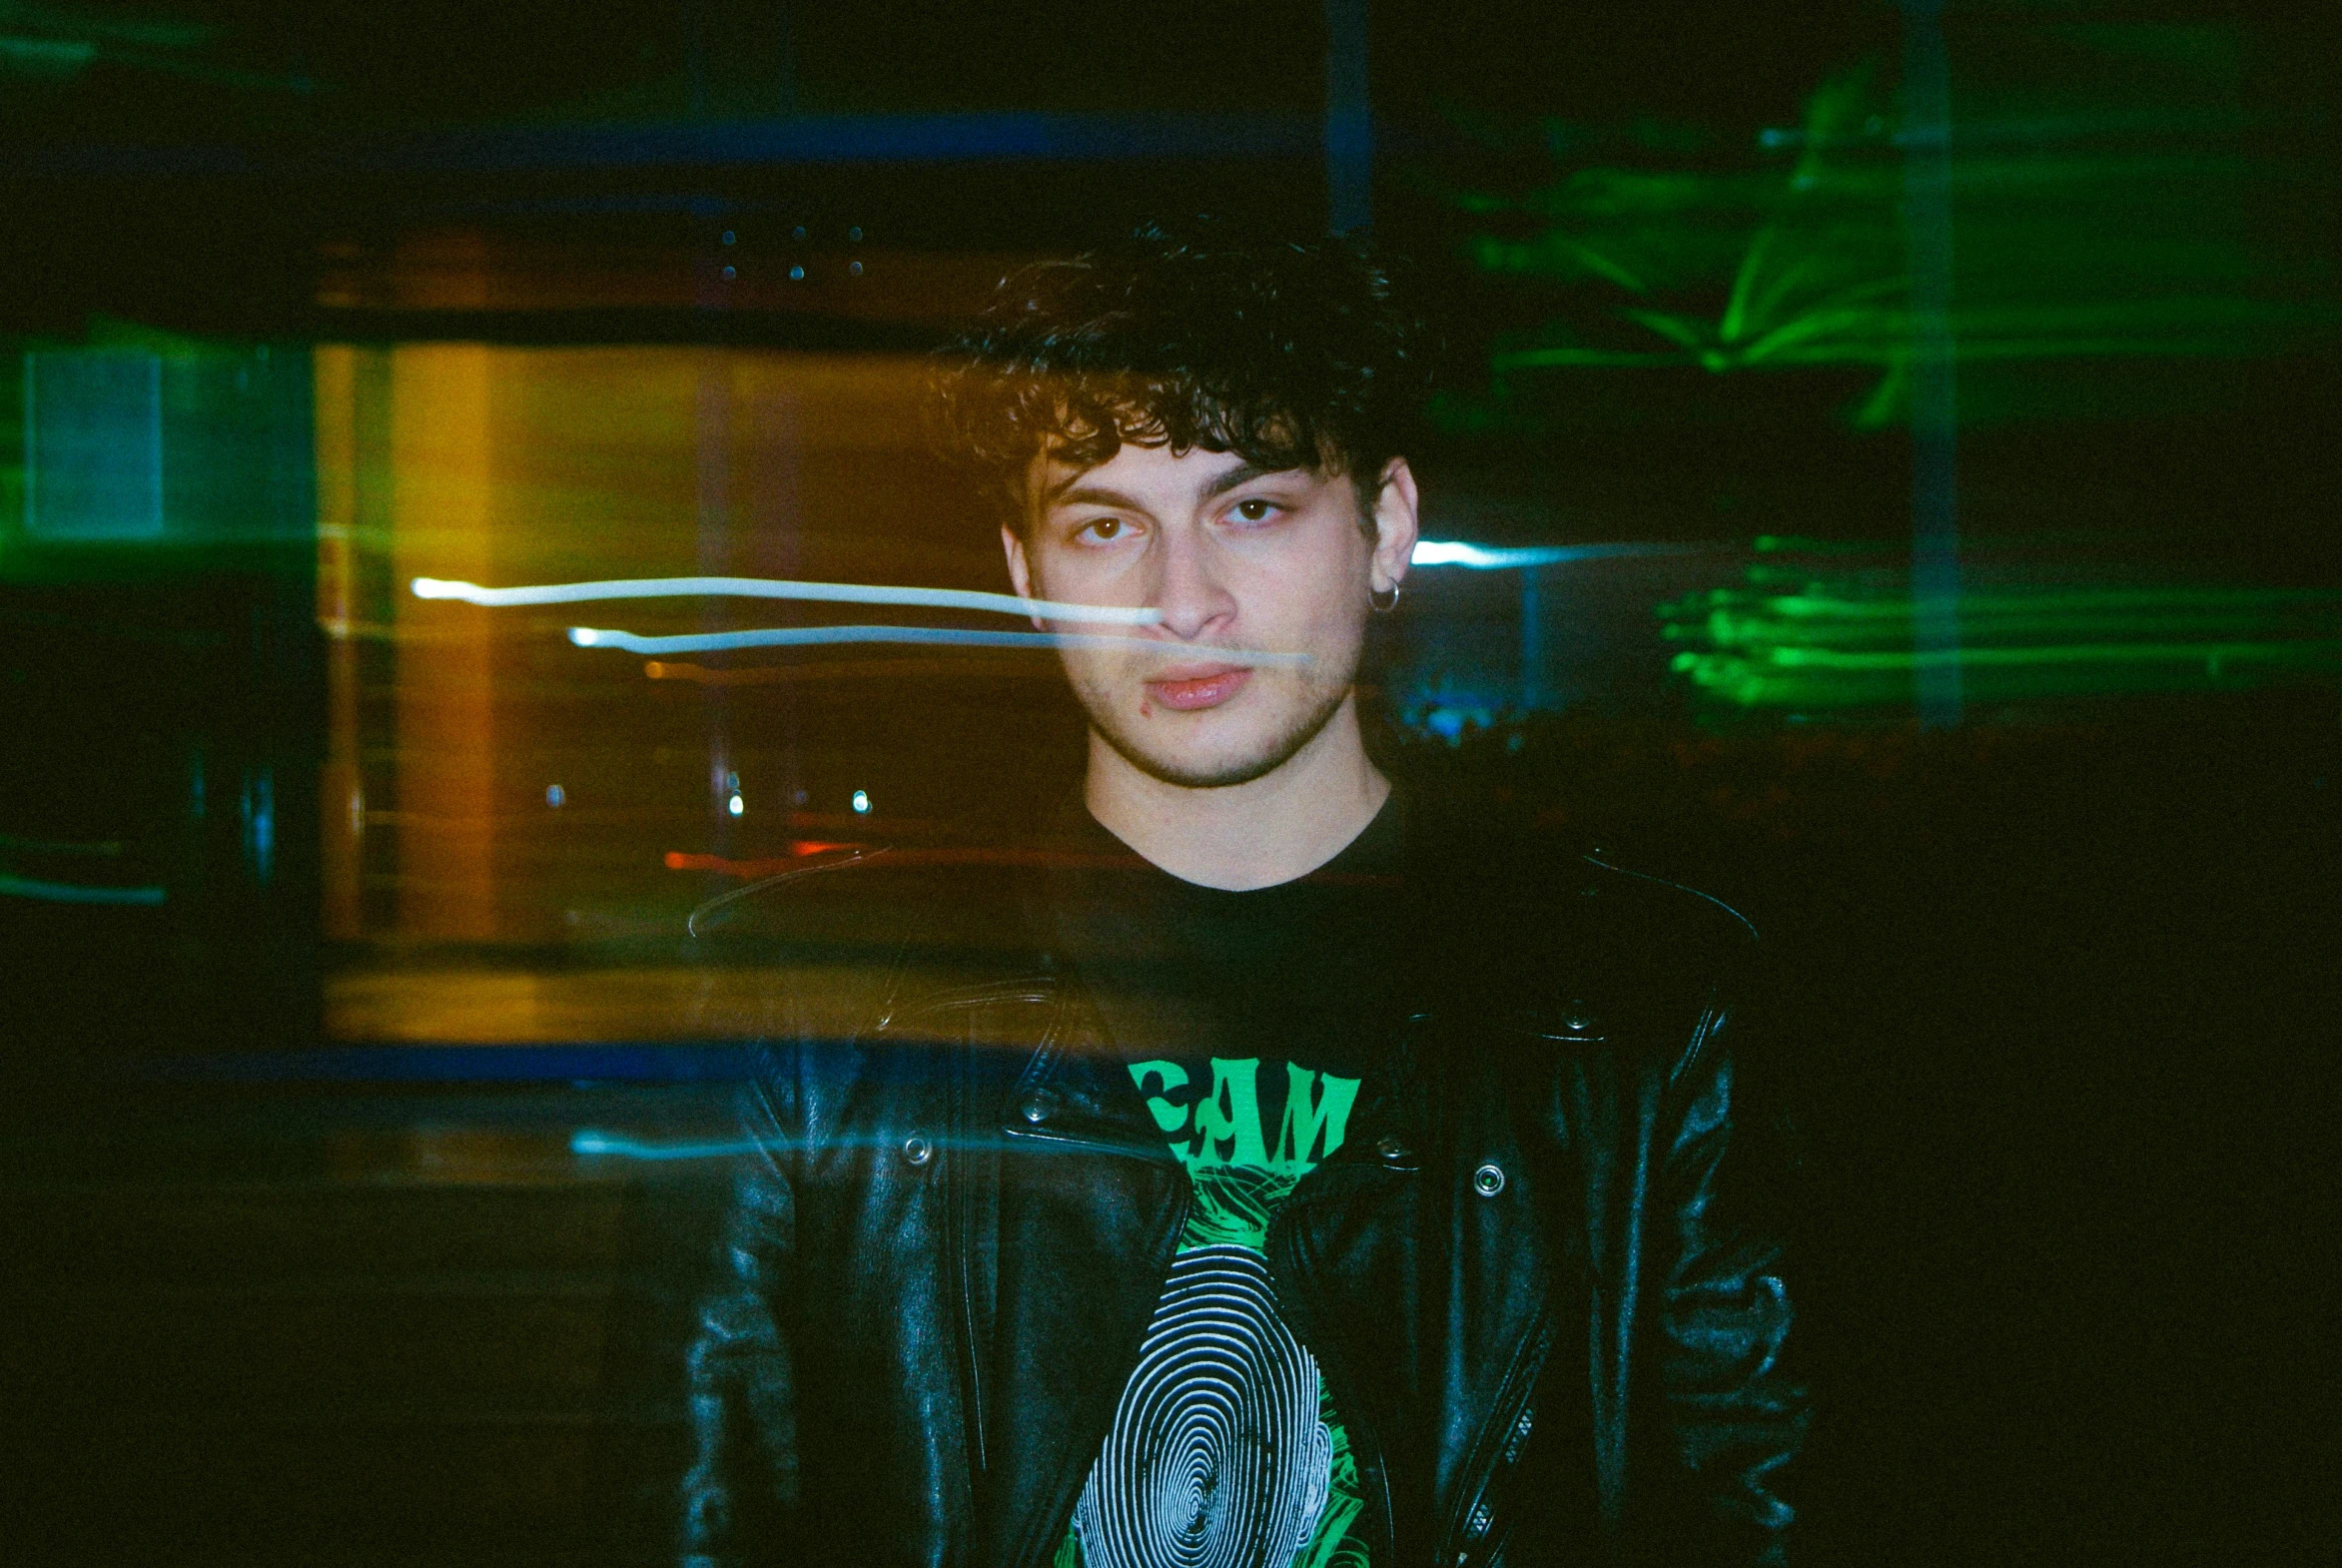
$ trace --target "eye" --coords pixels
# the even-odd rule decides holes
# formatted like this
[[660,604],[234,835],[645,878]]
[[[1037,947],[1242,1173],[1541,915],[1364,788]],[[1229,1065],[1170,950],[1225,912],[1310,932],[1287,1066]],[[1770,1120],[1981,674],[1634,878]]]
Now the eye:
[[1109,516],[1093,519],[1077,528],[1073,536],[1076,542],[1091,545],[1110,543],[1126,535],[1130,530],[1130,524],[1122,518]]
[[1282,509],[1276,502],[1260,497],[1247,497],[1236,502],[1230,509],[1230,514],[1239,521],[1256,523],[1268,520]]

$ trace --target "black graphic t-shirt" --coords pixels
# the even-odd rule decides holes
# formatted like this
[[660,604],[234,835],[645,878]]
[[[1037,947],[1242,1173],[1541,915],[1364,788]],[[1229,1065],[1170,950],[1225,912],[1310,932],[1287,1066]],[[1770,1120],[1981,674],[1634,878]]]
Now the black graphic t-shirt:
[[1307,878],[1237,893],[1185,884],[1137,857],[1086,815],[1069,825],[1081,852],[1052,877],[1060,935],[1152,1115],[1194,1184],[1194,1203],[1167,1284],[1055,1568],[1366,1568],[1368,1554],[1355,1526],[1364,1501],[1346,1432],[1311,1356],[1277,1314],[1262,1254],[1269,1220],[1303,1176],[1340,1147],[1381,1043],[1376,1021],[1387,1018],[1403,808],[1394,797],[1350,846]]

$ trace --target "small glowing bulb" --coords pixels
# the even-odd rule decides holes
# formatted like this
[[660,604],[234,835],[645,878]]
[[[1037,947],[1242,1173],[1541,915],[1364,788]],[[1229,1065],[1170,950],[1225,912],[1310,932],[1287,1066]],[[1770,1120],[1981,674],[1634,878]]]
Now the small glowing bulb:
[[872,810],[869,794],[863,790],[856,790],[852,797],[851,803],[853,811],[858,814],[867,814]]
[[546,803],[549,807],[557,809],[563,807],[565,803],[565,791],[562,786],[556,783],[548,786],[545,792]]
[[742,815],[745,809],[743,797],[737,793],[733,793],[728,799],[727,808],[730,815],[737,817]]

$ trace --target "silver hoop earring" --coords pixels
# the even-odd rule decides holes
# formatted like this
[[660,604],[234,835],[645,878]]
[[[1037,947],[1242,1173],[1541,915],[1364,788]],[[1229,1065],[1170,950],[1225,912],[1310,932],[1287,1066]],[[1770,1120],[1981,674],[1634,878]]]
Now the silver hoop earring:
[[1401,590],[1399,585],[1394,584],[1386,590],[1370,590],[1369,597],[1370,607],[1374,612],[1387,614],[1394,609],[1400,598]]

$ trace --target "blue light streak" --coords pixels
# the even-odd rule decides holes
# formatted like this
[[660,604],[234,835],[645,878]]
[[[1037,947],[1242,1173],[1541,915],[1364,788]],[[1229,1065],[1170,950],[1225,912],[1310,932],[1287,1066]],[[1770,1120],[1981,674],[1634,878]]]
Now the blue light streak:
[[1412,566],[1461,566],[1474,569],[1513,569],[1568,564],[1586,560],[1693,553],[1704,547],[1696,544],[1660,543],[1629,543],[1511,547],[1485,546],[1466,542],[1423,539],[1416,544],[1409,558]]
[[796,628],[773,628],[714,633],[645,636],[621,630],[577,626],[568,629],[569,640],[578,647],[605,647],[652,656],[764,648],[866,643],[886,643],[983,647],[1118,650],[1208,655],[1215,660],[1252,666],[1292,666],[1310,663],[1309,654],[1256,651],[1171,643],[1133,636],[997,631],[889,625],[845,625]]
[[571,1155],[611,1157],[650,1162],[682,1161],[731,1158],[755,1152],[760,1146],[748,1141],[656,1143],[588,1129],[579,1129],[570,1137],[569,1148]]
[[57,883],[0,874],[0,895],[50,902],[95,905],[150,907],[161,906],[166,900],[166,890],[161,887],[107,887]]
[[1160,608],[1071,604],[988,591],[724,576],[600,580],[575,583],[492,588],[463,581],[418,577],[411,580],[410,589],[417,598],[462,601],[489,607],[539,606],[611,599],[703,596],[727,596],[799,601],[898,605],[1001,613],[1096,624],[1151,625],[1162,620]]

